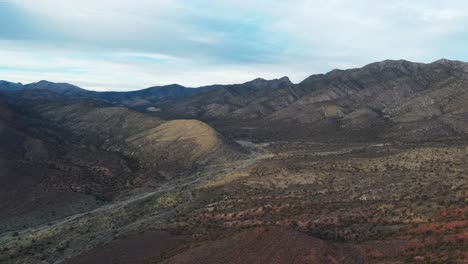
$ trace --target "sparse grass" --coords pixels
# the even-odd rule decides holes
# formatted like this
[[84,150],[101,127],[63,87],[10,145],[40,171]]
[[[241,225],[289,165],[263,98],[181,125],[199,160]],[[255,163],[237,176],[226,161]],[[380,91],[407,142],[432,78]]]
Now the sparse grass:
[[169,193],[165,194],[157,199],[156,202],[156,207],[159,208],[166,208],[174,206],[178,203],[180,202],[181,197],[181,193],[177,192],[173,192],[175,193]]
[[210,181],[207,181],[196,187],[200,189],[220,187],[230,183],[236,181],[243,179],[249,176],[249,173],[245,171],[231,171],[233,172],[228,172],[218,176],[218,177]]
[[[119,236],[152,227],[179,229],[193,232],[208,233],[223,230],[239,230],[253,226],[276,225],[290,226],[323,239],[357,243],[366,245],[367,241],[387,241],[390,247],[400,248],[400,241],[412,241],[411,250],[399,253],[395,256],[386,256],[386,260],[414,262],[420,256],[430,256],[431,262],[460,259],[460,252],[466,251],[465,240],[456,236],[462,232],[467,213],[466,202],[468,166],[466,162],[467,148],[455,147],[406,149],[375,155],[371,153],[322,156],[306,155],[295,155],[293,150],[288,149],[288,155],[272,157],[240,170],[229,170],[194,187],[192,201],[188,202],[186,190],[178,189],[109,210],[88,215],[60,225],[52,224],[12,238],[5,246],[8,257],[15,253],[18,260],[36,259],[56,260],[83,246],[93,247],[115,238],[117,229]],[[380,256],[373,259],[374,250],[367,249],[370,259],[380,260]],[[156,212],[173,212],[173,213],[159,217]]]

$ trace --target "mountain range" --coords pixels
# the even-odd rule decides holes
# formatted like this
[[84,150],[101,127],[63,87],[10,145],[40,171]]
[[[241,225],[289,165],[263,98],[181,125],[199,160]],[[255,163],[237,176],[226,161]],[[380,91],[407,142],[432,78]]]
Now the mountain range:
[[[468,68],[466,63],[442,59],[431,64],[414,63],[402,60],[377,62],[358,69],[344,70],[334,70],[326,74],[313,75],[295,85],[286,77],[274,80],[257,79],[243,84],[229,85],[215,85],[197,88],[188,88],[176,84],[128,92],[96,92],[85,90],[69,84],[53,83],[45,81],[25,85],[3,81],[0,84],[0,91],[23,98],[47,99],[47,97],[64,97],[68,100],[84,100],[88,99],[116,106],[121,106],[164,119],[196,119],[210,124],[217,130],[228,134],[245,135],[244,127],[255,127],[254,133],[259,139],[267,137],[280,139],[299,138],[319,138],[324,141],[324,131],[327,138],[362,140],[386,140],[390,138],[402,140],[431,140],[442,137],[454,138],[463,137],[468,131],[464,121],[466,110],[464,104],[466,97],[465,87],[467,78]],[[299,127],[294,131],[288,130],[290,126]],[[37,91],[48,91],[47,95]]]
[[[272,263],[286,263],[287,259],[295,259],[299,263],[400,263],[427,253],[418,224],[432,232],[431,223],[441,224],[440,239],[458,241],[446,251],[463,259],[463,243],[466,239],[466,158],[468,131],[468,63],[443,59],[427,64],[398,60],[386,60],[359,68],[312,75],[296,85],[287,77],[271,80],[257,79],[241,84],[208,86],[192,88],[174,84],[127,92],[96,92],[65,83],[44,81],[28,84],[0,81],[0,235],[1,263],[99,263],[109,252],[129,252],[120,258],[131,264],[137,258],[142,263],[216,263],[228,256],[232,263],[260,263],[260,259],[270,258]],[[295,249],[283,250],[272,240],[287,241],[292,236]],[[150,241],[146,251],[140,252],[130,245]],[[275,256],[266,256],[263,248],[279,247]],[[398,251],[406,241],[415,248],[412,252]],[[242,258],[233,248],[244,251],[257,247]],[[315,247],[323,249],[323,255],[309,249]],[[379,237],[384,245],[370,243]],[[438,260],[448,260],[445,250]],[[209,253],[213,246],[221,251]],[[442,227],[449,222],[457,226]]]

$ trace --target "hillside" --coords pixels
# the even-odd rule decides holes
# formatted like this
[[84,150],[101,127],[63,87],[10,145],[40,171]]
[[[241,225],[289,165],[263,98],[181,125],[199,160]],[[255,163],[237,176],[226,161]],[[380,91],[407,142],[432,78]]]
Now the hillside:
[[226,238],[219,241],[213,241],[161,262],[166,264],[173,263],[220,263],[220,262],[232,264],[255,263],[270,263],[274,264],[281,263],[316,264],[325,263],[364,263],[365,259],[359,250],[349,245],[341,244],[333,244],[322,241],[290,229],[274,227],[268,227],[264,228],[259,228],[243,232],[233,237]]
[[0,223],[1,230],[31,226],[92,209],[104,202],[108,202],[133,189],[160,185],[171,179],[187,176],[208,165],[233,161],[247,156],[247,152],[236,144],[225,139],[209,126],[197,120],[183,120],[165,121],[121,107],[105,106],[91,101],[67,102],[63,100],[46,101],[32,100],[27,95],[22,99],[16,96],[12,98],[1,97],[0,142],[3,146],[0,152],[2,191],[2,199],[9,202],[0,204],[2,216]]
[[336,70],[322,76],[312,76],[295,86],[296,93],[304,95],[289,106],[265,118],[267,123],[292,123],[305,127],[314,126],[314,132],[336,128],[337,132],[344,131],[372,131],[376,140],[385,140],[390,137],[402,140],[427,140],[444,137],[466,137],[466,127],[461,120],[465,120],[467,109],[462,102],[466,100],[468,65],[464,63],[442,60],[429,64],[422,64],[405,61],[387,61],[371,64],[362,68],[344,71]]
[[[339,141],[343,140],[360,141],[375,141],[398,140],[409,141],[434,140],[442,138],[466,138],[468,131],[466,125],[467,109],[463,102],[467,99],[467,78],[468,68],[466,63],[443,60],[428,64],[423,64],[404,61],[384,61],[368,65],[362,68],[349,70],[335,70],[323,75],[313,75],[302,82],[290,88],[268,93],[267,98],[262,99],[260,106],[255,105],[248,108],[223,114],[220,110],[209,117],[202,115],[197,117],[208,122],[220,131],[247,136],[246,131],[239,130],[238,127],[254,127],[253,133],[257,139],[268,138],[277,140],[300,139],[304,138],[325,141]],[[165,108],[169,112],[177,112],[178,102]],[[263,106],[273,106],[267,111],[259,111]],[[237,119],[239,111],[244,111],[241,119]],[[195,101],[188,105],[196,105]],[[223,107],[229,109],[229,104]],[[293,126],[296,130],[289,130]]]

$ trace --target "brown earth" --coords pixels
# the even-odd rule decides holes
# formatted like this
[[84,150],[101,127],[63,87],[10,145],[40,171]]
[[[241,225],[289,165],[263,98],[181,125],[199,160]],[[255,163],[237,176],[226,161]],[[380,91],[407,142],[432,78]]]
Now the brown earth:
[[173,235],[167,232],[162,231],[149,232],[130,236],[125,238],[120,238],[113,241],[104,247],[92,250],[76,257],[66,262],[68,264],[135,264],[154,263],[153,260],[160,258],[160,256],[177,249],[180,248],[190,240],[183,236]]
[[215,241],[205,243],[200,246],[177,255],[162,262],[165,263],[177,264],[188,263],[211,263],[241,264],[248,263],[257,264],[269,263],[273,264],[294,263],[300,264],[343,263],[367,263],[359,249],[350,245],[326,242],[306,235],[292,229],[272,226],[268,227],[257,228],[242,232],[235,236]]

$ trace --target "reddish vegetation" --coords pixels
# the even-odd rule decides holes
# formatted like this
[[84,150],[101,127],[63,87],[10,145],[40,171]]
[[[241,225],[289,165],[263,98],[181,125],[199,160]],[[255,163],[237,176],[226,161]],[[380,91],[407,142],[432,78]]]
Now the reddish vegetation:
[[468,256],[466,246],[468,243],[468,222],[465,215],[467,211],[468,207],[461,208],[451,207],[441,211],[434,217],[432,222],[428,223],[414,224],[403,229],[398,233],[396,238],[379,241],[369,241],[360,245],[368,258],[377,259],[399,258],[407,262],[429,262],[438,260],[443,263],[468,263]]
[[296,263],[300,264],[329,263],[366,263],[364,258],[359,249],[351,245],[326,242],[301,233],[292,229],[279,227],[264,227],[248,230],[234,236],[217,241],[212,241],[178,255],[166,260],[166,263],[172,263],[176,264],[185,263],[215,263],[234,264],[257,263]]
[[468,220],[454,220],[456,221],[442,222],[444,223],[439,222],[423,224],[419,224],[419,225],[413,228],[410,228],[407,230],[408,234],[415,235],[419,235],[424,234],[429,232],[435,234],[442,233],[442,234],[455,229],[461,229],[468,228]]

